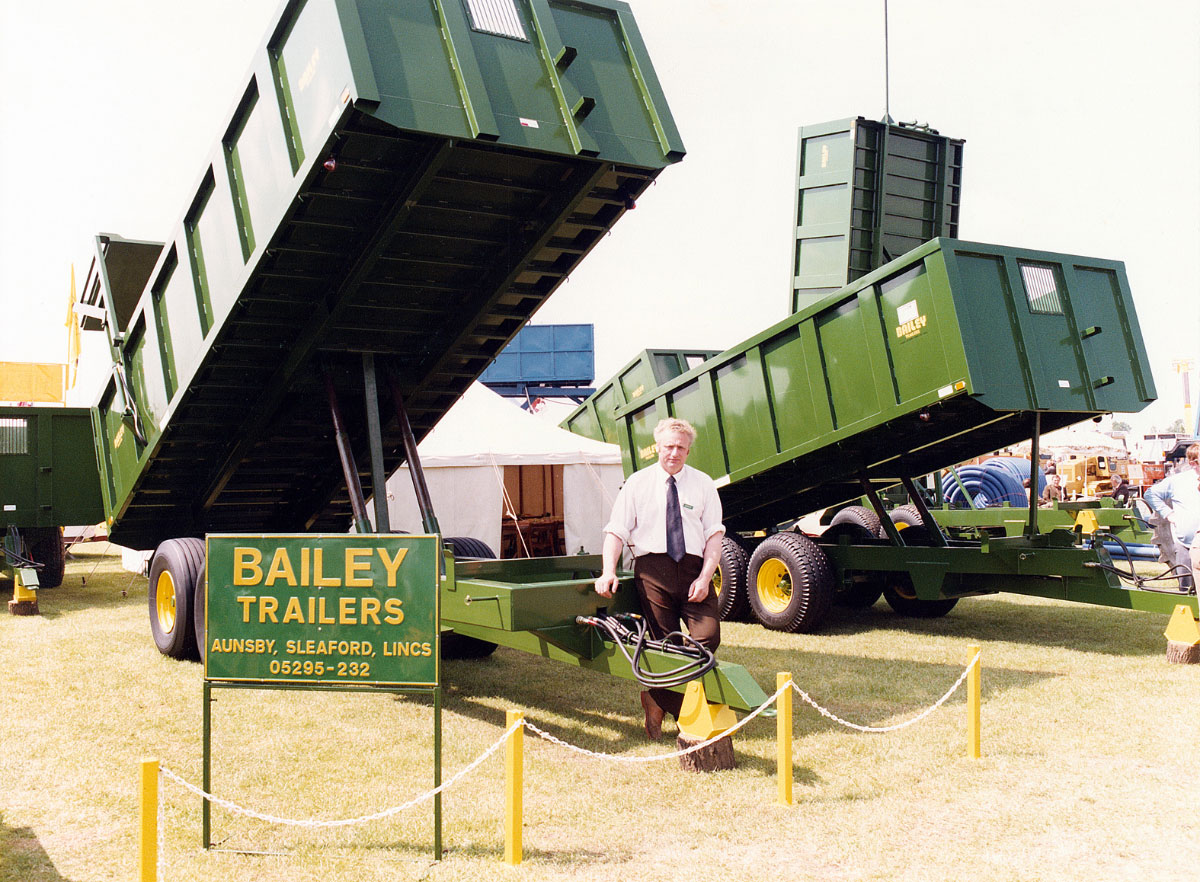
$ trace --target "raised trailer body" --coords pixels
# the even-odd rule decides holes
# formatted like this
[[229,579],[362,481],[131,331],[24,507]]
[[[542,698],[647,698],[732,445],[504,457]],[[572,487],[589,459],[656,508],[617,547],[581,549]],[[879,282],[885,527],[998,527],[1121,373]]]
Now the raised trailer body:
[[[204,533],[265,534],[387,530],[384,480],[406,459],[415,466],[417,443],[666,166],[681,159],[684,151],[628,5],[616,0],[300,0],[284,4],[245,80],[188,203],[165,244],[101,235],[84,291],[91,326],[107,329],[115,366],[94,413],[105,512],[114,542],[156,552],[150,563],[151,631],[160,651],[178,658],[204,651]],[[591,559],[540,562],[532,571],[510,561],[475,567],[495,597],[490,606],[453,602],[473,592],[469,568],[455,569],[456,558],[488,556],[480,542],[447,539],[442,626],[459,633],[450,646],[470,656],[501,643],[553,656],[630,677],[635,669],[575,618],[609,606],[589,589]],[[739,707],[756,707],[765,697],[749,677],[725,664],[705,678],[714,694]],[[542,616],[479,617],[504,595],[512,611],[541,610]],[[421,508],[430,533],[439,532],[425,491]],[[369,523],[365,498],[377,495],[376,524]],[[650,652],[651,666],[671,654]]]
[[[368,442],[360,357],[376,355],[403,397],[418,441],[663,169],[684,152],[628,7],[620,2],[518,2],[511,21],[475,21],[473,9],[454,0],[403,3],[368,0],[309,0],[285,5],[253,64],[170,240],[159,245],[103,235],[83,298],[107,309],[115,368],[97,409],[104,501],[113,541],[147,550],[170,536],[215,531],[337,530],[349,522],[352,507],[336,462],[325,375],[338,393],[352,451],[361,458]],[[387,472],[403,459],[397,422],[381,426]]]
[[757,530],[860,495],[862,478],[881,488],[1028,439],[1036,412],[1044,430],[1062,427],[1100,413],[1139,410],[1154,399],[1154,386],[1122,263],[937,238],[712,359],[615,410],[627,474],[655,461],[652,430],[658,419],[675,415],[690,420],[705,440],[688,462],[714,476],[721,487],[727,525],[733,530]]
[[[931,516],[904,540],[878,502],[878,491],[912,479],[1092,416],[1139,410],[1154,399],[1154,388],[1123,265],[1119,262],[937,238],[863,277],[739,345],[599,416],[585,404],[563,423],[582,434],[611,418],[628,473],[656,462],[653,428],[662,417],[685,417],[700,433],[689,463],[714,476],[720,488],[726,526],[748,538],[720,579],[723,587],[760,594],[759,618],[781,628],[817,628],[836,593],[849,602],[873,602],[885,588],[916,615],[948,610],[958,596],[1004,590],[1170,612],[1179,593],[1124,590],[1103,549],[1080,549],[1070,531],[1041,532],[1031,511],[1021,536],[980,543],[948,540]],[[876,502],[876,512],[830,534],[815,572],[803,573],[817,553],[789,538],[757,545],[752,534],[770,534],[808,513],[865,495]],[[810,589],[817,595],[807,610],[801,594]],[[891,541],[877,539],[881,527]]]

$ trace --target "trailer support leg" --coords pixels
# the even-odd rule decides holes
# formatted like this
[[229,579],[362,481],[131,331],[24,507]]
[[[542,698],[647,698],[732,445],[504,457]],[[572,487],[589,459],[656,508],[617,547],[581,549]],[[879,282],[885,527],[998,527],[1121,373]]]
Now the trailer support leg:
[[37,598],[37,591],[39,584],[36,570],[21,563],[26,558],[21,554],[22,542],[18,528],[10,525],[3,539],[3,547],[0,551],[0,568],[8,567],[14,581],[13,599],[8,602],[9,614],[27,616],[39,615],[40,611]]
[[902,484],[920,515],[924,526],[928,532],[932,540],[937,546],[944,547],[948,545],[948,541],[940,526],[932,515],[923,497],[918,490],[911,478],[903,478]]
[[371,531],[365,500],[357,469],[355,464],[348,434],[345,427],[332,378],[327,367],[322,370],[335,432],[337,448],[358,533],[367,533]]
[[30,616],[39,615],[40,611],[37,598],[36,580],[31,590],[22,577],[22,573],[32,574],[33,570],[13,570],[14,586],[13,597],[8,604],[10,614],[15,615]]
[[871,504],[880,521],[881,527],[891,543],[896,546],[902,546],[906,545],[894,523],[888,515],[886,510],[874,487],[867,478],[865,474],[859,474],[859,481],[865,495]]
[[440,529],[437,521],[421,464],[417,446],[402,394],[394,373],[388,369],[386,374],[392,395],[403,440],[405,454],[414,488],[414,493],[422,519],[423,528],[427,533],[440,534]]
[[1029,509],[1029,517],[1026,535],[1032,537],[1037,535],[1037,512],[1039,499],[1038,492],[1038,486],[1040,450],[1040,411],[1034,411],[1030,455],[1031,462],[1030,481],[1028,493]]
[[373,493],[375,516],[375,533],[391,533],[386,487],[386,471],[384,463],[382,447],[382,438],[374,357],[371,353],[362,353],[363,366],[371,480]]

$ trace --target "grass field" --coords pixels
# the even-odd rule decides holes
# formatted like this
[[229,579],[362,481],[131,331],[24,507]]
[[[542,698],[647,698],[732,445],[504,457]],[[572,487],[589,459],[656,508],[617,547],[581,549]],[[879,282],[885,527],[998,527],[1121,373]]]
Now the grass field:
[[[524,864],[516,869],[502,864],[503,755],[494,755],[444,797],[445,859],[431,861],[432,815],[426,804],[382,823],[320,831],[277,827],[214,809],[214,836],[223,851],[201,851],[199,799],[164,781],[163,881],[465,879],[904,880],[1102,880],[1194,877],[1200,864],[1200,667],[1165,663],[1164,617],[1002,595],[964,601],[945,619],[913,622],[897,618],[882,603],[867,613],[841,614],[822,635],[788,635],[727,623],[721,657],[745,665],[769,693],[780,670],[836,713],[855,722],[882,726],[908,719],[935,701],[960,675],[973,642],[983,645],[983,759],[966,758],[964,691],[918,725],[885,735],[859,734],[829,722],[796,701],[795,806],[775,805],[775,721],[755,720],[736,739],[738,769],[709,775],[683,773],[674,761],[634,766],[582,758],[526,734]],[[153,756],[190,782],[201,782],[201,666],[160,657],[149,638],[144,579],[125,572],[100,547],[79,552],[61,589],[42,592],[40,618],[0,617],[0,669],[5,679],[0,727],[0,879],[29,882],[135,879],[138,760]],[[214,706],[214,791],[257,810],[288,817],[351,818],[404,802],[427,789],[431,779],[430,703],[387,696],[222,690]],[[498,740],[509,708],[574,744],[627,757],[668,751],[643,739],[635,686],[503,649],[485,661],[445,663],[444,772],[448,778]]]

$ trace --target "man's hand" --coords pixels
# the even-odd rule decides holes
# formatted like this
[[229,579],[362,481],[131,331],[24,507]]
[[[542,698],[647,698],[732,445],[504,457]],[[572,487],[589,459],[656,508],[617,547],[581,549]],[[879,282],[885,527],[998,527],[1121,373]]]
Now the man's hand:
[[699,603],[705,600],[709,592],[711,584],[711,579],[707,580],[698,579],[690,585],[687,598],[689,602]]
[[604,573],[595,582],[595,590],[597,594],[603,597],[610,597],[614,595],[618,587],[619,582],[615,573]]

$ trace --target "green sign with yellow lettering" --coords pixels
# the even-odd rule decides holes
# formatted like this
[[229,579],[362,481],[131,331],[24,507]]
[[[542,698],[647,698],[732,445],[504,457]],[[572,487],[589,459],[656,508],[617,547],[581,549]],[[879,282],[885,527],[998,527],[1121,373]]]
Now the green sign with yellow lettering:
[[437,536],[348,534],[230,535],[208,535],[205,622],[205,679],[227,681],[429,687],[438,685],[438,557],[440,546]]

